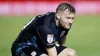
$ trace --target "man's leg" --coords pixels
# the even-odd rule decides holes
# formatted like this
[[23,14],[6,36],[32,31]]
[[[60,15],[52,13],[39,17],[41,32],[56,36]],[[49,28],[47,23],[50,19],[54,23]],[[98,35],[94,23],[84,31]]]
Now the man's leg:
[[58,44],[56,44],[57,54],[59,56],[77,56],[75,51],[73,49],[69,48],[65,47],[67,46],[62,46]]
[[15,56],[48,56],[43,52],[41,52],[38,48],[34,48],[36,47],[29,45],[31,46],[27,46],[23,48],[18,48],[16,52],[17,55]]
[[76,52],[72,49],[70,48],[65,48],[65,49],[61,51],[58,55],[59,56],[77,56]]

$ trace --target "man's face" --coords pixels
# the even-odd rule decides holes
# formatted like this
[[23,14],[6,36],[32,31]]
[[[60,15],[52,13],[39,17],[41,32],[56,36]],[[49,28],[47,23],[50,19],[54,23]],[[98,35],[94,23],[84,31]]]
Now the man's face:
[[61,26],[66,29],[70,29],[74,19],[75,15],[75,13],[72,13],[68,11],[68,10],[67,8],[64,12],[60,13],[60,20],[59,18],[60,26]]

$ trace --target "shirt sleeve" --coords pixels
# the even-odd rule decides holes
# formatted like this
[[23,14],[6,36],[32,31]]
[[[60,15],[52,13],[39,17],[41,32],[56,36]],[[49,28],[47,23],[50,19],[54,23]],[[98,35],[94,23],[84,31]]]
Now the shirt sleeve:
[[43,26],[40,26],[36,28],[37,30],[37,32],[41,41],[43,42],[40,42],[44,44],[43,45],[47,48],[51,48],[55,45],[54,42],[54,35],[49,27],[45,26],[41,25]]

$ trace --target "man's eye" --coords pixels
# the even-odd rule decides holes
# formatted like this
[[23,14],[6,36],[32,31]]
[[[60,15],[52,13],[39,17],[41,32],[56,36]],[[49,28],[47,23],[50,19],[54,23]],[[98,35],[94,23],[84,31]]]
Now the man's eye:
[[68,19],[70,19],[70,17],[65,17]]
[[74,19],[73,17],[72,20]]

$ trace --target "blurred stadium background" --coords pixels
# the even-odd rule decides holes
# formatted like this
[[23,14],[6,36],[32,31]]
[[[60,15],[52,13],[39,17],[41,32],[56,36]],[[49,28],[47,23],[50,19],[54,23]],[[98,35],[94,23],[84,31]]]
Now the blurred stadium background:
[[31,0],[0,0],[0,56],[11,56],[11,45],[12,43],[16,38],[20,31],[23,27],[25,23],[26,23],[36,15],[45,13],[50,12],[55,12],[56,8],[57,7],[59,3],[63,2],[67,2],[71,4],[75,7],[76,11],[76,15],[75,20],[71,29],[67,37],[67,40],[66,45],[71,48],[72,48],[77,52],[78,56],[100,56],[100,29],[99,31],[100,27],[100,9],[99,4],[100,6],[100,1],[98,0],[90,0],[92,1],[88,0],[52,0],[48,1],[44,0],[33,0],[35,1]]

